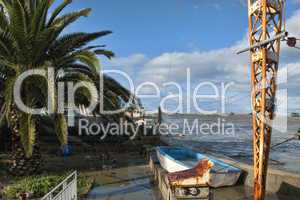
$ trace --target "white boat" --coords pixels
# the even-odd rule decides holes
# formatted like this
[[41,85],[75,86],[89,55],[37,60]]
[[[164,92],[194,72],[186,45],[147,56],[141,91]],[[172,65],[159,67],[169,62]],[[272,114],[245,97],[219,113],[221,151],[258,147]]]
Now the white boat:
[[215,188],[227,186],[232,186],[236,184],[242,172],[240,169],[225,163],[224,162],[207,156],[200,153],[197,153],[191,150],[186,148],[176,147],[156,147],[157,156],[161,165],[164,169],[170,173],[174,173],[178,175],[178,172],[184,171],[185,173],[189,170],[195,169],[195,167],[201,165],[201,161],[208,160],[213,164],[212,168],[209,171],[209,176],[207,184],[210,186]]

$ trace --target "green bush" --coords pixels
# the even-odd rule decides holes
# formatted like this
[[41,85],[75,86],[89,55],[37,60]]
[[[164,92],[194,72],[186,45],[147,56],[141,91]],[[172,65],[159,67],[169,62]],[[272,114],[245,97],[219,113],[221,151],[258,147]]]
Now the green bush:
[[40,197],[46,194],[47,193],[54,187],[62,181],[65,177],[66,176],[33,176],[31,177],[27,177],[23,179],[18,180],[13,184],[5,188],[3,192],[3,195],[5,199],[15,199],[19,193],[21,193],[26,192],[31,193],[36,197]]
[[78,190],[77,189],[78,195],[80,198],[81,199],[90,191],[93,186],[94,180],[93,178],[90,178],[86,176],[81,176],[81,174],[78,178],[77,184]]
[[[33,194],[33,198],[39,198],[43,196],[48,193],[52,189],[61,182],[67,177],[67,174],[63,175],[54,175],[36,176],[28,177],[15,181],[15,183],[5,188],[3,192],[3,198],[11,200],[12,199],[16,199],[17,195],[21,193],[25,192]],[[79,177],[78,180],[78,184],[79,196],[81,192],[85,192],[90,188],[92,183],[88,181],[89,180],[83,177]]]

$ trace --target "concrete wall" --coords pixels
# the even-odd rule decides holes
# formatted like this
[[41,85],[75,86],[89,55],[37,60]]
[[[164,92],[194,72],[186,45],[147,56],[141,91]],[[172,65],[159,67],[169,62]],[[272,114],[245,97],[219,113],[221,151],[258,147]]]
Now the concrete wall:
[[[268,170],[267,183],[267,192],[271,193],[275,193],[280,195],[300,197],[300,174],[282,171],[280,170],[270,169]],[[253,167],[249,165],[242,163],[238,163],[234,161],[222,159],[220,159],[239,168],[243,170],[244,172],[240,180],[240,184],[244,184],[251,187],[253,186]]]

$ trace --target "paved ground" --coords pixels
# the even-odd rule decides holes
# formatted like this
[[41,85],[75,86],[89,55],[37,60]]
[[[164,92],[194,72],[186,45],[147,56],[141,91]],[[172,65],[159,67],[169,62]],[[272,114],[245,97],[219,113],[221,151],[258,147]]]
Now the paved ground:
[[[153,182],[152,179],[151,173],[148,167],[149,166],[142,165],[136,166],[124,167],[117,169],[106,171],[97,177],[97,182],[101,181],[101,185],[93,189],[88,196],[87,199],[92,200],[161,200],[161,196],[157,188]],[[251,189],[243,186],[239,186],[235,187],[231,187],[218,189],[214,191],[214,200],[252,200]],[[269,195],[265,200],[294,200],[290,197],[278,197],[274,195]]]
[[94,188],[90,193],[86,199],[103,200],[152,200],[161,199],[157,187],[153,184],[150,171],[149,171],[148,167],[142,165],[142,166],[125,167],[118,169],[106,171],[101,174],[102,175],[97,178],[99,183],[100,178],[102,183],[100,186]]

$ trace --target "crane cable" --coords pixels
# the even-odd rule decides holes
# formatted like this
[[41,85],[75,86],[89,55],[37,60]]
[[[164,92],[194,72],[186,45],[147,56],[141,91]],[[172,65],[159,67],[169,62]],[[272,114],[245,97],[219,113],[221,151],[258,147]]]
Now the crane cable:
[[285,140],[279,143],[275,144],[271,146],[271,149],[273,149],[281,145],[294,140],[300,140],[300,129],[297,134],[296,134],[292,137]]

